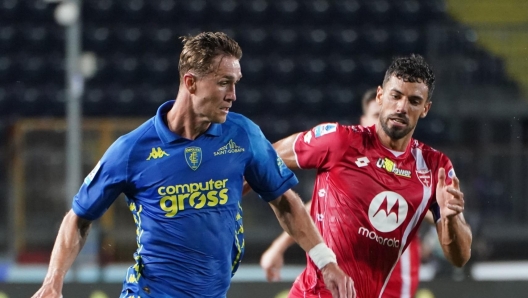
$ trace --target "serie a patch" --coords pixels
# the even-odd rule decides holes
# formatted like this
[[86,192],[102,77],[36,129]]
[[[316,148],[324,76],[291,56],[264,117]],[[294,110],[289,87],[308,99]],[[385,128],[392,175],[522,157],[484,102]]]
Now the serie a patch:
[[337,125],[335,124],[330,124],[326,123],[328,124],[323,124],[319,125],[314,128],[314,134],[315,138],[317,138],[327,134],[335,132],[337,129]]

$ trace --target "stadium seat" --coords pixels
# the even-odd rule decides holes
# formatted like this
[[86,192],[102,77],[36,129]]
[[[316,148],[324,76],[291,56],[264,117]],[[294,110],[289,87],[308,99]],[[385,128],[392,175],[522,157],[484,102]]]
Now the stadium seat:
[[422,6],[419,0],[403,0],[401,1],[394,1],[391,16],[394,19],[396,19],[398,24],[404,25],[408,25],[417,26],[423,22],[423,17],[427,15],[426,12],[422,11]]
[[242,73],[243,75],[242,84],[262,84],[266,79],[264,70],[266,66],[265,58],[257,56],[244,56],[241,62]]
[[273,53],[285,54],[289,55],[298,53],[300,49],[301,40],[300,42],[299,30],[294,27],[288,26],[275,26],[267,28],[270,33],[270,37],[268,42],[269,48],[273,49]]
[[126,53],[140,53],[144,50],[143,46],[148,47],[149,44],[146,43],[142,28],[138,26],[126,25],[122,25],[115,29],[115,36],[117,37],[116,48]]
[[379,58],[375,58],[365,55],[358,60],[362,63],[359,64],[362,70],[361,73],[363,73],[362,79],[362,83],[371,86],[376,86],[380,84],[383,80],[386,70],[389,65],[388,61],[384,59]]
[[20,42],[17,37],[18,37],[17,30],[16,26],[12,25],[0,25],[0,50],[2,54],[18,51],[20,48],[21,43]]
[[302,7],[299,1],[295,0],[274,0],[276,1],[271,1],[273,10],[270,14],[270,16],[272,19],[272,23],[276,24],[287,25],[296,25],[300,19]]
[[293,90],[289,88],[274,84],[270,84],[264,88],[265,92],[265,98],[266,106],[273,107],[273,114],[278,116],[282,116],[291,115],[292,111],[296,108],[294,94]]
[[0,56],[0,81],[2,82],[6,82],[13,79],[13,75],[12,73],[14,70],[13,61],[12,61],[10,56],[5,55],[1,55],[3,56]]
[[83,45],[86,50],[94,51],[99,54],[103,54],[108,51],[115,51],[115,38],[113,35],[113,29],[105,26],[91,25],[87,25],[83,31]]
[[327,76],[326,75],[327,63],[323,57],[315,56],[302,56],[298,59],[297,63],[299,66],[298,76],[296,81],[299,83],[317,85],[323,85]]
[[267,110],[273,107],[272,106],[264,102],[264,96],[262,92],[262,85],[256,85],[242,84],[236,88],[237,100],[233,104],[232,110],[236,112],[243,112],[246,116],[250,117],[258,113],[263,113],[272,112]]
[[239,1],[233,0],[212,0],[211,5],[212,10],[211,12],[215,17],[215,21],[227,25],[239,25],[239,20],[240,8]]
[[389,31],[382,27],[367,27],[362,30],[365,42],[368,48],[364,51],[367,53],[384,56],[391,55],[392,50],[392,46],[389,42]]
[[49,5],[46,1],[36,0],[25,0],[20,2],[24,4],[21,13],[24,14],[24,20],[29,21],[26,16],[31,16],[31,22],[37,23],[44,22],[50,23],[54,22],[53,19],[53,14],[55,5]]
[[245,27],[237,32],[238,41],[243,51],[254,54],[261,54],[268,53],[269,46],[268,39],[269,38],[268,33],[265,28],[259,27]]
[[19,15],[22,11],[24,9],[22,4],[23,0],[12,0],[10,1],[1,1],[0,4],[0,20],[4,20],[7,23],[11,23],[16,20],[20,20],[20,15]]
[[333,54],[335,55],[330,55],[327,59],[329,66],[328,74],[332,80],[340,84],[349,86],[355,82],[360,76],[360,70],[357,62],[352,55],[345,55]]
[[364,50],[364,44],[359,31],[353,27],[333,27],[329,32],[330,36],[330,40],[329,42],[332,46],[331,51],[337,53],[341,53],[345,55],[349,55],[353,54],[360,53]]
[[323,54],[327,53],[331,50],[331,46],[329,42],[329,34],[324,27],[316,27],[307,26],[299,28],[299,30],[301,39],[300,50],[304,52],[308,49],[310,54]]
[[393,20],[390,16],[391,14],[391,3],[387,0],[362,0],[365,8],[365,14],[363,15],[363,19],[365,23],[370,24],[374,23],[377,25],[390,24],[398,19]]
[[26,25],[21,28],[22,40],[24,46],[24,50],[35,52],[46,52],[58,46],[57,44],[53,44],[48,36],[49,35],[46,26],[40,25]]
[[362,24],[366,21],[368,21],[366,17],[364,17],[364,8],[362,4],[359,0],[344,0],[340,1],[335,2],[336,7],[335,12],[334,16],[332,16],[336,18],[333,20],[341,24],[345,24],[346,26],[351,25],[357,25]]
[[297,79],[296,73],[298,65],[297,66],[294,58],[285,56],[279,56],[273,55],[268,58],[267,64],[268,68],[267,77],[271,80],[279,82],[283,84],[288,84],[292,82]]
[[398,28],[391,30],[389,41],[390,49],[393,56],[400,55],[407,55],[413,53],[421,54],[425,54],[426,41],[421,31],[418,29],[411,27],[406,27],[404,28]]
[[206,20],[211,20],[207,18],[209,17],[208,10],[208,5],[207,1],[203,0],[196,0],[192,1],[181,1],[182,7],[182,12],[178,16],[179,21],[190,22],[194,24],[200,24],[207,23]]
[[303,19],[310,25],[316,24],[319,25],[326,25],[334,22],[333,16],[334,12],[332,3],[328,0],[307,0],[301,2],[304,7],[304,15]]
[[239,17],[242,23],[254,24],[258,24],[260,25],[269,23],[268,22],[270,8],[270,4],[268,0],[248,0],[244,1],[241,1],[240,6],[241,4]]
[[92,22],[97,23],[112,21],[121,16],[117,13],[118,9],[115,0],[92,0],[90,1],[83,1],[83,20],[87,20]]
[[116,14],[119,15],[119,20],[125,22],[130,22],[134,23],[146,21],[149,21],[147,11],[147,7],[144,0],[114,0],[117,1]]
[[151,7],[149,8],[150,14],[147,14],[147,19],[145,23],[150,23],[154,19],[156,20],[156,24],[160,24],[161,21],[164,24],[171,24],[179,21],[175,18],[175,14],[180,10],[179,1],[171,0],[150,0],[146,1],[146,5]]

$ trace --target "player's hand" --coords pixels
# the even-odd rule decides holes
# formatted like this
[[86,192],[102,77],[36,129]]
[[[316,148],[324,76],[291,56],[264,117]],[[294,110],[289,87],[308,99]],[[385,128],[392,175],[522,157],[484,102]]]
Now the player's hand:
[[353,280],[348,276],[340,269],[336,263],[330,263],[321,269],[321,270],[325,284],[327,288],[332,294],[332,298],[356,298],[356,294]]
[[283,266],[284,262],[284,257],[283,253],[271,247],[265,251],[261,257],[260,262],[260,267],[264,270],[266,275],[266,279],[270,282],[276,282],[281,280],[280,272]]
[[50,287],[44,286],[43,286],[30,298],[63,298],[61,291],[58,291]]
[[446,174],[444,168],[440,168],[438,174],[438,181],[436,191],[436,195],[437,201],[440,207],[441,216],[447,218],[451,218],[458,215],[464,211],[464,194],[460,190],[459,179],[455,175],[451,184],[447,185],[445,184]]

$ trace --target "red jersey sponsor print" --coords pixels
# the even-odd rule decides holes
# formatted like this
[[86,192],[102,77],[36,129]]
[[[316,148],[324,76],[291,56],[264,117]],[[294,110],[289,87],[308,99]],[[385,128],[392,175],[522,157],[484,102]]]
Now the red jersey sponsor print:
[[[452,164],[445,155],[416,140],[412,139],[405,151],[400,153],[389,150],[382,146],[375,131],[375,127],[347,126],[331,123],[327,123],[300,134],[293,145],[299,167],[305,169],[312,168],[318,170],[314,187],[311,215],[328,246],[336,253],[338,264],[353,280],[359,298],[380,298],[386,287],[390,276],[400,256],[415,234],[428,209],[432,211],[436,221],[440,215],[435,196],[438,169],[443,166],[448,173],[452,170]],[[312,261],[308,260],[307,267],[294,283],[290,297],[332,297],[326,289],[320,272]],[[447,176],[446,183],[451,183],[451,177]]]

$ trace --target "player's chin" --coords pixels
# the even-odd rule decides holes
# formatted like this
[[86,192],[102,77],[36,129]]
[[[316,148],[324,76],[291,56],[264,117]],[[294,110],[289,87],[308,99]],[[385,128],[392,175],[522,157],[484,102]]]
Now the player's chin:
[[225,115],[214,115],[216,116],[212,117],[211,122],[214,123],[220,123],[220,124],[225,122],[227,118],[227,114],[223,114]]

